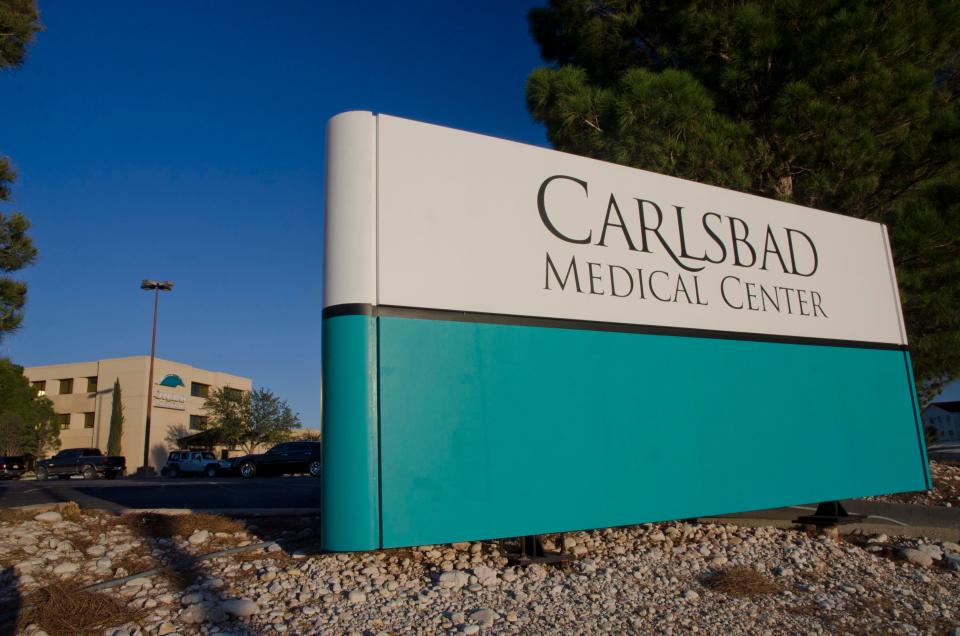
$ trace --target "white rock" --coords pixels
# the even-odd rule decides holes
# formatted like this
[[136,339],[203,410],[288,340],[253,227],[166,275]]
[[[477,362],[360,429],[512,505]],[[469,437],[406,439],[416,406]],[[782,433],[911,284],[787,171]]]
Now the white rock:
[[50,523],[54,523],[62,521],[62,516],[59,512],[53,511],[48,511],[35,515],[34,520],[42,522]]
[[209,539],[210,535],[209,531],[205,530],[197,530],[189,537],[188,542],[192,545],[200,545],[204,543]]
[[179,618],[182,622],[189,624],[195,624],[202,623],[207,617],[207,610],[199,603],[188,606],[180,615]]
[[53,573],[59,575],[71,574],[77,572],[79,569],[79,565],[74,562],[65,562],[61,563],[54,568]]
[[454,570],[452,571],[442,573],[439,578],[439,586],[444,589],[453,589],[463,587],[469,583],[469,575],[462,571],[458,570]]
[[480,626],[475,624],[471,624],[463,626],[463,634],[470,636],[476,634],[480,631]]
[[943,552],[941,548],[937,545],[925,544],[921,544],[916,548],[920,551],[928,554],[935,560],[941,560],[943,556]]
[[221,609],[227,614],[238,617],[245,618],[259,613],[260,609],[256,602],[245,598],[231,599],[224,601],[220,604]]
[[164,621],[166,622],[161,623],[159,627],[157,632],[158,636],[166,636],[174,633],[178,631],[174,624],[168,621]]
[[481,565],[473,568],[473,572],[481,585],[490,585],[496,583],[497,575],[497,571],[492,568]]
[[91,546],[86,550],[86,554],[92,557],[101,557],[107,552],[107,548],[105,546],[97,544]]
[[203,598],[203,594],[198,592],[186,594],[181,597],[181,604],[185,606],[197,604],[202,602]]
[[366,602],[366,595],[363,591],[359,590],[351,590],[348,595],[348,602],[354,604],[358,604]]
[[918,550],[907,548],[900,549],[900,555],[912,564],[924,567],[930,567],[933,562],[933,557],[928,553]]
[[469,618],[470,621],[482,625],[490,626],[500,617],[494,610],[487,608],[483,608],[470,613]]

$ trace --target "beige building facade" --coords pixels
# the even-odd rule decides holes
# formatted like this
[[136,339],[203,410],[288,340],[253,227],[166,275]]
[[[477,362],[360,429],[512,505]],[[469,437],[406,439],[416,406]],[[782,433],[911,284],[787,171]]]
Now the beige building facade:
[[[95,447],[106,453],[113,400],[113,387],[116,380],[120,382],[124,416],[121,454],[125,456],[128,475],[143,466],[144,436],[148,396],[149,356],[134,356],[85,362],[26,367],[23,374],[52,402],[61,427],[61,448]],[[249,392],[252,387],[252,379],[226,373],[199,369],[187,364],[156,358],[152,385],[153,401],[149,447],[149,464],[157,469],[165,463],[168,451],[175,447],[172,438],[199,432],[205,423],[204,402],[210,390],[224,388]]]

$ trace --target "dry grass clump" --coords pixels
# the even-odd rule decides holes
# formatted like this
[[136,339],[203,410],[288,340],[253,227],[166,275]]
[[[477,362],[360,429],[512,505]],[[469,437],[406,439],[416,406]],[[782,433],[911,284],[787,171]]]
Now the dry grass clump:
[[170,515],[155,513],[137,513],[123,516],[120,522],[126,525],[135,533],[140,536],[156,538],[169,538],[176,536],[188,537],[198,530],[206,530],[212,533],[219,532],[231,533],[245,530],[244,524],[233,519],[217,515],[202,513],[193,513],[181,515]]
[[82,520],[83,515],[80,507],[75,501],[69,501],[61,508],[61,514],[64,519],[75,522]]
[[707,575],[700,580],[701,584],[712,591],[719,592],[732,596],[744,598],[749,598],[761,595],[780,592],[782,588],[749,566],[732,566]]
[[52,636],[82,636],[102,634],[105,629],[131,623],[137,623],[146,612],[128,607],[116,598],[107,594],[82,591],[63,583],[54,583],[39,590],[25,599],[25,608],[19,619],[19,627],[23,630],[29,623],[34,623]]

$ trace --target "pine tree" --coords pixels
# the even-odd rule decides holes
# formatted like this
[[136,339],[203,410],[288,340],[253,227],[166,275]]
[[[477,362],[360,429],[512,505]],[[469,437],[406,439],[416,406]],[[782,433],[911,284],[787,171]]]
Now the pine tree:
[[[32,263],[36,255],[36,250],[26,232],[30,226],[29,220],[20,212],[7,215],[0,213],[0,340],[4,334],[15,330],[22,322],[27,289],[25,283],[2,275],[22,268]],[[1,0],[0,5],[0,70],[15,68],[23,63],[28,45],[32,43],[35,33],[41,29],[36,3],[32,0]],[[11,200],[11,186],[16,178],[16,173],[8,158],[0,156],[0,203]]]
[[118,378],[115,382],[113,390],[113,398],[108,439],[107,454],[112,456],[121,455],[121,444],[124,420],[121,390]]
[[956,276],[960,253],[960,112],[960,4],[952,0],[874,2],[865,0],[813,2],[745,0],[704,3],[631,0],[555,0],[529,14],[531,30],[549,66],[536,69],[527,80],[527,102],[534,119],[546,125],[550,142],[561,150],[889,224],[916,377],[923,403],[937,394],[945,382],[960,375],[960,277]]

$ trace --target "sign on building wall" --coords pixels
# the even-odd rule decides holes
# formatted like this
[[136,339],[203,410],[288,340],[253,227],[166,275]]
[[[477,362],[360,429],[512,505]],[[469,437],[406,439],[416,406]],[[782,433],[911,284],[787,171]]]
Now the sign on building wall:
[[[173,393],[167,391],[155,390],[153,398],[153,405],[158,408],[162,408],[185,411],[185,397],[181,395]],[[163,386],[159,384],[156,386]]]
[[882,225],[585,158],[392,117],[356,112],[338,116],[329,122],[324,337],[324,546],[334,550],[368,549],[602,527],[925,488],[929,482],[887,232]]

